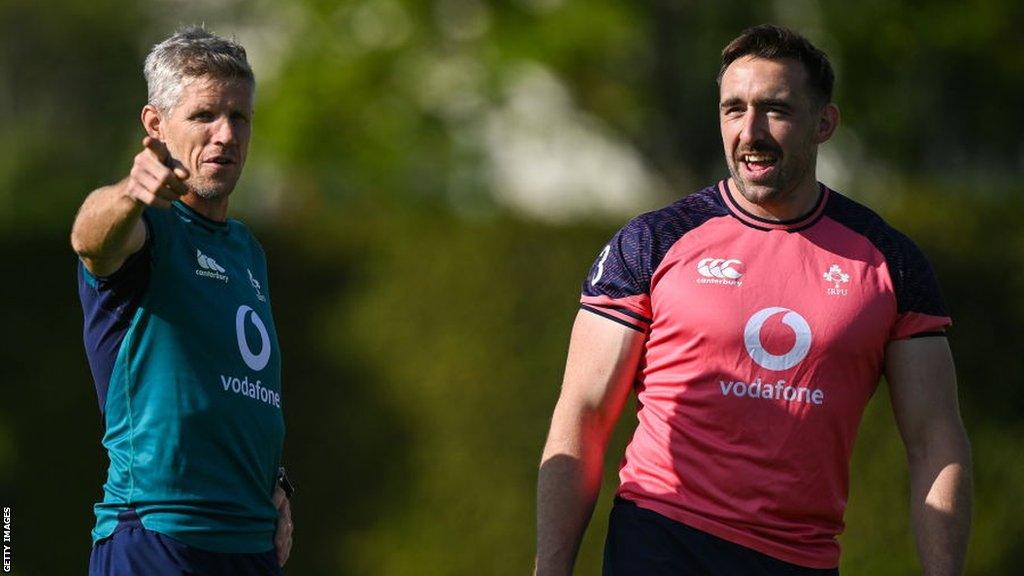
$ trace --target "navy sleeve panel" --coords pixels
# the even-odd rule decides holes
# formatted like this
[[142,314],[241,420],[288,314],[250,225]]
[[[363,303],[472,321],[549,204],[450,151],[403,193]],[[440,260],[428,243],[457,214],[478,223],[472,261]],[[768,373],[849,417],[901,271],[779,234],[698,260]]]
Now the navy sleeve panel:
[[144,247],[128,258],[121,268],[112,275],[100,278],[92,275],[80,260],[78,264],[78,276],[79,294],[84,314],[84,343],[95,385],[100,411],[104,413],[108,387],[115,362],[125,335],[146,291],[150,277],[153,247],[153,227],[145,211],[142,216],[148,232]]
[[873,211],[833,191],[825,215],[865,237],[882,253],[888,265],[897,298],[897,312],[901,314],[912,312],[940,317],[948,317],[949,313],[941,294],[937,279],[930,264],[918,246],[909,238],[889,225]]
[[621,298],[649,293],[652,277],[670,248],[687,232],[696,228],[712,218],[729,215],[715,186],[711,186],[686,197],[662,209],[641,215],[633,219],[617,232],[599,254],[582,286],[583,297],[606,296],[610,298]]

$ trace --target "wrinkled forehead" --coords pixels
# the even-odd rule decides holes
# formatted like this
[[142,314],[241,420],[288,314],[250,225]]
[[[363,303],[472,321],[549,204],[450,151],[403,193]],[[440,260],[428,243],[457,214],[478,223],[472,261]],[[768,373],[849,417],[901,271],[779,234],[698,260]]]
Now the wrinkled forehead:
[[189,107],[197,105],[208,105],[217,104],[248,109],[252,109],[255,87],[249,79],[235,77],[223,78],[210,75],[184,77],[181,84],[181,92],[175,108]]
[[249,79],[237,77],[223,77],[207,74],[196,76],[184,76],[181,84],[183,92],[200,93],[208,94],[223,93],[239,94],[246,93],[251,95],[255,88],[253,82]]
[[788,58],[772,59],[746,56],[733,61],[723,73],[720,89],[720,102],[732,100],[750,101],[764,99],[806,100],[810,98],[810,89],[807,71],[800,61]]

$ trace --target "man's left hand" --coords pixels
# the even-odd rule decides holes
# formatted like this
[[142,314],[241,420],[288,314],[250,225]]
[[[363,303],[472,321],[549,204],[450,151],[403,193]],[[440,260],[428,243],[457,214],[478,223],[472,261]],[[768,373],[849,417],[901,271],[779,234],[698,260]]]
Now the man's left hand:
[[277,486],[273,498],[273,502],[278,512],[278,518],[274,541],[275,547],[277,554],[279,565],[283,567],[288,560],[292,546],[293,526],[291,513],[290,502],[281,486]]

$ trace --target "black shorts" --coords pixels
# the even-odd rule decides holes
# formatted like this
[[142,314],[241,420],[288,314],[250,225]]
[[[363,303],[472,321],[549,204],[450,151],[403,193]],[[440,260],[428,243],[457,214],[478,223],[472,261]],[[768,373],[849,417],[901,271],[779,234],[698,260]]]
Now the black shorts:
[[706,533],[642,508],[627,500],[616,498],[611,514],[604,554],[603,576],[838,576],[838,569],[814,569],[791,564]]

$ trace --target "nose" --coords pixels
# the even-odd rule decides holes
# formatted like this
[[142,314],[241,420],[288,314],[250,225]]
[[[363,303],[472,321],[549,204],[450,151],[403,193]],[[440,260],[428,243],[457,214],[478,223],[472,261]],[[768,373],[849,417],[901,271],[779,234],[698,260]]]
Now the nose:
[[212,138],[213,143],[223,146],[229,146],[235,144],[238,136],[237,132],[237,128],[231,120],[226,116],[222,116],[216,120],[212,128],[213,131]]
[[767,133],[767,115],[759,111],[753,105],[747,109],[745,114],[742,119],[742,125],[740,133],[740,137],[741,143],[749,145],[764,140]]

